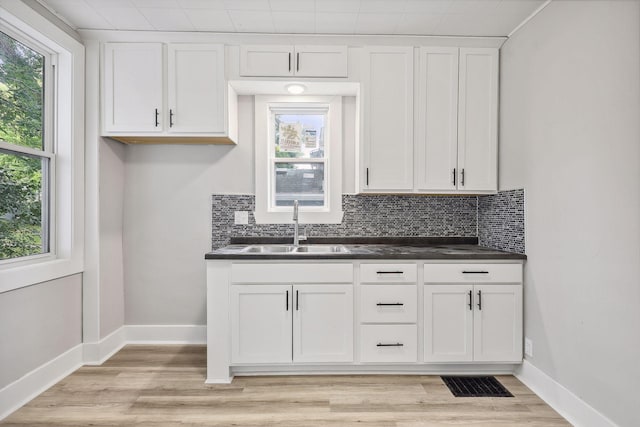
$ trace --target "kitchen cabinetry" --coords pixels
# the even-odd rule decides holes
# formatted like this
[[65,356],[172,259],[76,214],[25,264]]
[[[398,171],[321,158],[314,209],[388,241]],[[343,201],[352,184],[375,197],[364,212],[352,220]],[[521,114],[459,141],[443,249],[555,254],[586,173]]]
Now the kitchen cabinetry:
[[289,77],[293,76],[302,77],[347,77],[348,72],[347,65],[347,46],[306,46],[278,45],[274,46],[264,45],[240,46],[240,75],[244,77]]
[[237,96],[225,81],[224,68],[224,46],[207,44],[119,43],[105,43],[104,48],[102,105],[103,109],[103,135],[128,143],[156,143],[160,142],[187,143],[232,143],[237,140]]
[[[353,280],[353,267],[348,264],[333,265],[309,264],[288,265],[276,264],[239,264],[233,266],[231,276],[234,281],[230,293],[231,335],[231,359],[232,363],[353,362],[353,283],[347,283]],[[306,276],[306,283],[301,283],[302,275]]]
[[360,168],[360,188],[362,192],[403,193],[491,193],[497,190],[498,49],[488,48],[419,48],[418,71],[414,81],[414,49],[409,47],[368,47],[364,53],[362,102],[363,106],[361,163]]
[[360,267],[360,327],[359,331],[360,353],[360,361],[366,363],[417,363],[417,283],[417,266],[413,263],[391,264],[376,264],[362,263]]
[[515,264],[503,265],[477,264],[459,265],[450,264],[438,265],[429,265],[425,266],[424,307],[424,361],[429,362],[504,362],[519,363],[522,359],[522,278],[521,267]]
[[388,365],[382,370],[402,365],[403,372],[422,373],[426,370],[455,372],[459,363],[467,365],[459,371],[475,370],[491,372],[495,364],[516,364],[522,361],[522,263],[513,261],[472,263],[415,261],[303,260],[220,260],[207,261],[207,338],[208,382],[228,382],[235,373],[308,371],[318,373],[339,370],[346,372],[370,372],[375,366]]
[[366,192],[404,192],[413,190],[413,95],[414,91],[413,76],[413,47],[365,47],[362,81],[363,131],[363,144],[361,170],[361,191]]
[[231,291],[231,315],[232,359],[233,363],[282,363],[301,362],[353,362],[353,294],[352,285],[345,284],[331,285],[259,285],[233,285]]
[[450,192],[492,192],[497,190],[497,131],[498,95],[498,49],[478,48],[421,48],[418,81],[416,157],[416,187],[417,191]]

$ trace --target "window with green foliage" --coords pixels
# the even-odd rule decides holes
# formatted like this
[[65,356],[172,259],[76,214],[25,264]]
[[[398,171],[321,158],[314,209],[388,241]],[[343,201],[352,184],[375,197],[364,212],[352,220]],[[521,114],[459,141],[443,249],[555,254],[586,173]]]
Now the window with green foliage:
[[0,31],[0,261],[10,259],[47,253],[50,245],[49,222],[50,178],[54,160],[52,145],[46,131],[48,91],[45,86],[47,56],[25,43]]

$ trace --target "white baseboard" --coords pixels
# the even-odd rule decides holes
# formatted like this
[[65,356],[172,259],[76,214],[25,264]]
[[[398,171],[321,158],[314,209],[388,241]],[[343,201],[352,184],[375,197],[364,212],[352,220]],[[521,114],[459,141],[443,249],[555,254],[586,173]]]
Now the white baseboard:
[[516,377],[555,410],[573,425],[579,427],[618,427],[615,423],[599,412],[545,373],[526,360],[525,360],[520,368],[516,370]]
[[10,384],[0,390],[0,421],[64,378],[83,365],[83,344],[79,344],[53,359],[37,368]]
[[86,365],[101,365],[126,344],[126,326],[122,326],[98,342],[84,344],[83,353],[83,360]]
[[206,325],[126,325],[126,340],[127,344],[206,344]]

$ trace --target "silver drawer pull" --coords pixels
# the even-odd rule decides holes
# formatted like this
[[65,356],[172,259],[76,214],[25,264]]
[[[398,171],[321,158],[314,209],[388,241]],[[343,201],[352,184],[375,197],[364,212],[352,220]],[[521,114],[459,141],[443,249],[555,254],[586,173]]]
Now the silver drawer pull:
[[405,304],[401,303],[397,302],[398,303],[378,303],[375,305],[380,306],[402,306]]
[[401,343],[379,343],[375,346],[380,347],[401,347],[404,345]]

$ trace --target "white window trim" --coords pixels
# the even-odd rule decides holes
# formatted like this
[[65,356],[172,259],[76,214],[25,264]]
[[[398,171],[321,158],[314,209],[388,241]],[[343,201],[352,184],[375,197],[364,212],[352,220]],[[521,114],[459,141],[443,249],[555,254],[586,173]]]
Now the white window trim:
[[[315,109],[328,107],[327,118],[328,135],[326,135],[325,185],[327,190],[326,206],[322,208],[301,206],[298,221],[302,224],[338,224],[342,222],[343,213],[342,208],[342,97],[335,96],[255,96],[255,207],[254,216],[257,224],[270,224],[293,223],[292,214],[292,207],[270,209],[270,199],[272,180],[269,175],[272,169],[272,160],[269,150],[270,146],[269,135],[272,131],[271,116],[271,108],[284,109],[298,102],[302,106]],[[291,160],[283,157],[283,163]],[[301,159],[292,161],[304,161]]]
[[50,224],[50,253],[8,260],[0,265],[0,293],[78,273],[83,271],[84,208],[84,47],[76,40],[22,2],[0,0],[0,23],[10,36],[24,35],[27,40],[32,40],[52,54],[51,59],[56,65],[54,88],[55,94],[51,99],[55,100],[52,146],[46,151],[55,153],[55,165],[50,172],[56,175],[52,178]]

